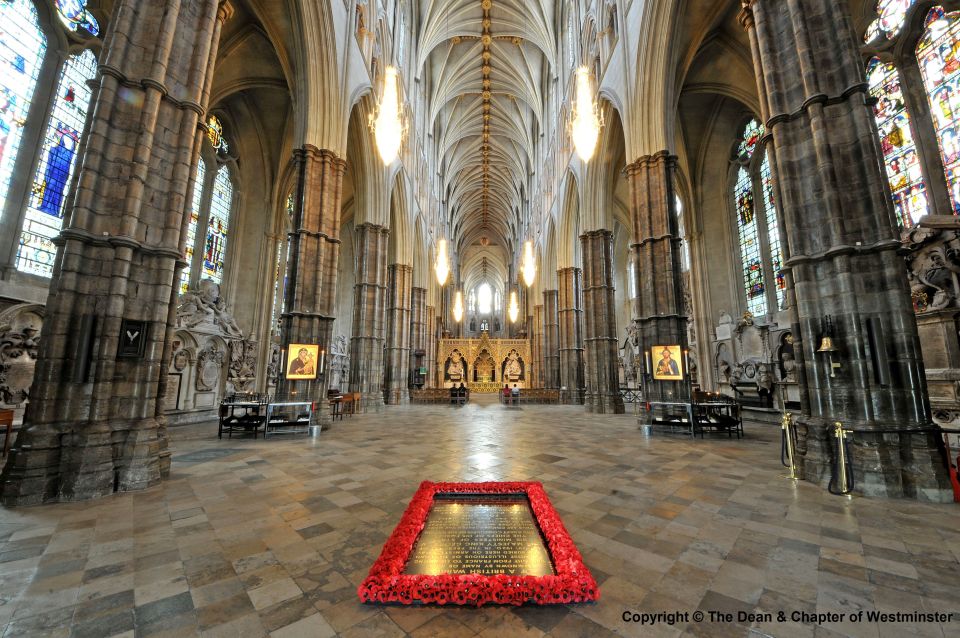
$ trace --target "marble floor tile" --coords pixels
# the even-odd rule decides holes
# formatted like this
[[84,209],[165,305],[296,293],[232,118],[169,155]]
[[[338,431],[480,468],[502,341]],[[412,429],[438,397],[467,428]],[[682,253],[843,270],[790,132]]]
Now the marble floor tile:
[[[89,502],[0,510],[0,631],[1,636],[272,636],[276,638],[347,636],[551,636],[556,638],[614,636],[727,636],[826,637],[949,636],[960,631],[960,599],[954,579],[960,568],[960,510],[955,506],[831,496],[818,486],[781,479],[779,429],[748,424],[744,440],[645,437],[632,416],[589,416],[576,406],[524,406],[510,410],[479,397],[466,407],[402,406],[345,419],[313,437],[217,440],[215,423],[171,430],[172,468],[170,479],[154,489]],[[480,609],[384,607],[360,604],[355,591],[422,481],[540,480],[601,586],[601,599],[595,605]],[[954,611],[950,623],[810,621],[816,613]],[[690,615],[699,610],[733,614],[732,621],[632,622],[623,615],[677,612]]]

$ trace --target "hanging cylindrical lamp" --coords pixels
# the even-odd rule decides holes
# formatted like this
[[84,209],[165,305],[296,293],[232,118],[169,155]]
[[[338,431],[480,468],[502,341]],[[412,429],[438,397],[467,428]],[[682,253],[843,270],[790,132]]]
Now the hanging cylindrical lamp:
[[438,242],[435,267],[435,271],[438,283],[441,287],[445,285],[447,279],[450,271],[448,262],[447,247],[446,239],[440,239]]
[[458,290],[456,293],[454,306],[453,309],[453,314],[455,322],[459,323],[462,321],[464,313],[464,309],[462,292]]
[[519,316],[520,309],[519,307],[518,298],[516,290],[512,290],[510,296],[510,301],[508,307],[508,315],[511,323],[516,323]]
[[591,74],[587,66],[581,66],[576,72],[576,90],[572,116],[571,132],[574,145],[579,156],[585,162],[589,162],[595,153],[601,126],[599,111],[594,96],[591,79]]
[[529,240],[525,242],[525,247],[523,261],[521,268],[523,279],[528,288],[532,286],[535,280],[536,270],[536,266],[533,248],[533,242]]
[[395,67],[387,66],[384,73],[384,84],[382,96],[374,126],[374,136],[380,156],[385,165],[390,165],[398,156],[401,144],[403,131],[401,116],[401,108],[399,99],[397,71]]

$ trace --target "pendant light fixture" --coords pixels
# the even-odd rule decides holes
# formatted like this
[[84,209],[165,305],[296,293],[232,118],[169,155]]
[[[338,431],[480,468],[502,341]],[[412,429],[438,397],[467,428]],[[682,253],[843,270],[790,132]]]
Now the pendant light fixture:
[[403,128],[401,107],[399,99],[398,79],[396,67],[386,66],[384,74],[384,85],[380,103],[374,124],[374,136],[380,156],[385,165],[390,165],[399,155],[403,134]]
[[453,309],[453,313],[454,319],[456,323],[460,323],[462,321],[464,313],[463,299],[462,292],[458,290],[456,293],[454,306]]
[[450,273],[449,262],[447,251],[447,243],[445,239],[441,239],[438,241],[435,267],[435,271],[438,283],[442,288],[445,284]]
[[523,278],[528,288],[532,286],[535,280],[536,270],[536,266],[533,248],[533,242],[528,239],[525,243],[523,261],[521,268]]
[[508,315],[511,323],[516,323],[519,316],[519,310],[518,298],[516,290],[512,290],[510,294],[510,300],[508,308]]
[[576,73],[576,82],[575,97],[571,123],[571,133],[576,151],[581,159],[585,162],[590,162],[595,152],[602,124],[598,106],[595,99],[590,70],[585,66],[581,66]]

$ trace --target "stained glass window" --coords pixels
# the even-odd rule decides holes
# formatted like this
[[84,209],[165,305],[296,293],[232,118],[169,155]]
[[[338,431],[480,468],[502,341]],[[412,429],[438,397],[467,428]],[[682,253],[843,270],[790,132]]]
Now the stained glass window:
[[874,107],[887,174],[899,224],[903,227],[911,227],[924,215],[928,213],[927,193],[910,120],[902,92],[899,74],[894,65],[874,58],[867,65],[867,74],[871,95],[878,100]]
[[53,111],[47,125],[47,129],[18,247],[17,270],[47,277],[51,276],[57,249],[51,240],[60,233],[65,210],[67,191],[75,168],[77,148],[84,126],[92,90],[86,83],[95,77],[97,68],[96,56],[89,50],[68,59],[60,75]]
[[690,270],[690,251],[689,244],[686,239],[686,234],[682,200],[679,196],[675,196],[676,213],[678,222],[678,236],[682,239],[681,248],[681,267],[682,271],[686,272]]
[[186,292],[189,286],[191,267],[193,261],[194,249],[200,213],[206,170],[206,162],[201,158],[198,165],[194,187],[191,200],[191,214],[186,241],[185,256],[187,263],[181,274],[180,287],[180,294]]
[[215,115],[211,115],[208,120],[207,127],[207,136],[211,144],[216,151],[221,154],[227,154],[229,150],[228,146],[223,134],[224,133],[222,123]]
[[882,33],[889,39],[894,39],[902,27],[907,13],[916,0],[881,0],[877,3],[876,10],[878,17],[868,28],[865,38],[865,42],[872,42]]
[[771,173],[768,156],[765,154],[761,165],[760,174],[763,189],[764,211],[766,217],[768,242],[772,271],[775,282],[775,290],[778,309],[783,309],[785,305],[786,283],[785,273],[783,269],[783,254]]
[[745,292],[747,301],[747,310],[756,316],[765,315],[767,307],[764,282],[763,265],[756,216],[752,177],[746,168],[742,167],[738,170],[735,188],[735,204]]
[[[286,308],[286,287],[289,274],[290,256],[289,237],[278,242],[277,249],[276,277],[275,281],[273,325],[278,336],[281,330],[280,319]],[[289,193],[285,201],[285,210],[287,218],[287,231],[291,230],[293,226],[293,220],[295,212],[295,202],[293,193]]]
[[489,284],[484,283],[479,286],[477,290],[478,312],[482,315],[487,315],[492,312],[493,292]]
[[760,139],[764,134],[764,126],[755,120],[751,120],[745,128],[741,143],[738,148],[738,154],[742,162],[748,160],[753,156]]
[[471,291],[468,297],[468,314],[472,315],[476,313],[477,305],[476,290]]
[[222,282],[225,252],[229,227],[229,220],[233,197],[233,188],[228,167],[223,167],[218,171],[214,184],[202,266],[202,277],[213,281],[218,284]]
[[0,210],[7,197],[15,162],[21,144],[23,127],[26,122],[34,92],[40,67],[46,51],[46,40],[40,29],[36,10],[31,0],[4,0],[0,5]]
[[938,139],[948,188],[950,192],[955,214],[960,214],[960,130],[958,126],[960,118],[960,60],[958,53],[960,46],[960,13],[946,14],[941,7],[933,7],[925,19],[925,31],[917,46],[917,56],[929,102]]
[[86,7],[87,0],[56,0],[56,5],[61,21],[74,32],[81,28],[94,36],[99,35],[99,26],[95,18],[90,13]]

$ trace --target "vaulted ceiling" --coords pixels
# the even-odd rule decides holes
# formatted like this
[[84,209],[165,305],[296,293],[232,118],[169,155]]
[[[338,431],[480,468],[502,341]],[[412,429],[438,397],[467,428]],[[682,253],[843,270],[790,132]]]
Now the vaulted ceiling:
[[443,191],[454,239],[460,255],[463,279],[471,278],[471,270],[479,268],[492,251],[501,253],[503,274],[513,255],[515,234],[526,212],[530,176],[535,169],[534,142],[541,132],[544,113],[543,79],[552,77],[556,50],[553,0],[432,0],[423,2],[417,77],[428,78],[431,92],[429,126],[438,145]]

